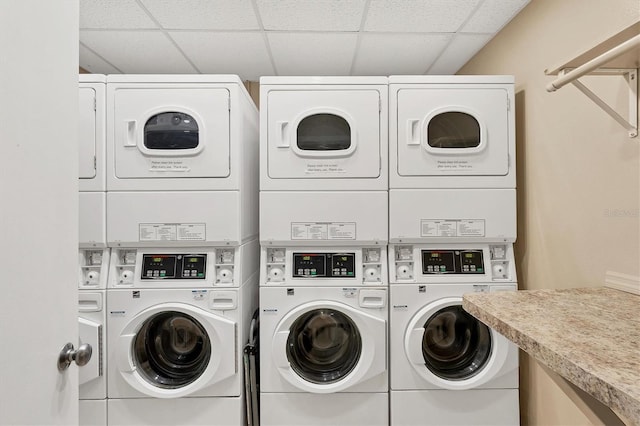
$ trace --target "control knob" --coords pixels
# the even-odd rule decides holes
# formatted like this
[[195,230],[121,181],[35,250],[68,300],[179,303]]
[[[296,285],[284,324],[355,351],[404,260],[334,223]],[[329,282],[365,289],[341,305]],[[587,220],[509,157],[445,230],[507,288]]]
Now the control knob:
[[408,279],[412,278],[412,271],[409,265],[399,265],[396,271],[396,275],[398,279]]
[[218,280],[221,282],[231,282],[233,277],[233,271],[228,268],[223,268],[219,270],[218,275]]
[[379,279],[379,273],[378,268],[377,268],[373,266],[370,266],[364,269],[364,277],[365,281],[375,281]]
[[133,278],[134,274],[133,271],[126,269],[122,271],[120,275],[120,279],[121,283],[132,283]]
[[97,271],[89,271],[87,274],[87,284],[97,284],[99,281],[100,273]]
[[278,281],[282,280],[284,273],[283,269],[280,267],[271,267],[268,273],[268,276],[270,280],[274,281]]

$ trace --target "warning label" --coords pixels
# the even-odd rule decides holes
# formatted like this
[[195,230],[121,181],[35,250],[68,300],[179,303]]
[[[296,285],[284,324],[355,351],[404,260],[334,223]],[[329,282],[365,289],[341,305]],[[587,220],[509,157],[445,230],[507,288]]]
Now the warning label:
[[422,237],[485,237],[485,219],[457,219],[453,220],[449,219],[423,219],[420,224]]
[[356,240],[356,224],[355,222],[311,223],[303,223],[298,222],[294,223],[291,223],[291,240]]
[[206,224],[198,223],[194,224],[139,224],[139,241],[142,242],[165,241],[204,241],[206,238]]

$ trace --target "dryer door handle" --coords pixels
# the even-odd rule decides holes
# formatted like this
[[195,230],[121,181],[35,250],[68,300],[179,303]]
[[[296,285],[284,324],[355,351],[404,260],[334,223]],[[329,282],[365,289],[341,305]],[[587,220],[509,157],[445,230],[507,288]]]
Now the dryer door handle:
[[405,348],[406,354],[412,364],[424,365],[425,363],[424,357],[422,351],[422,342],[425,329],[422,327],[418,328],[411,330],[406,343]]
[[124,143],[122,144],[126,147],[136,147],[136,130],[137,124],[136,120],[125,120],[124,132],[123,139]]
[[288,128],[289,122],[285,121],[277,121],[276,124],[276,128],[277,148],[289,148],[290,144],[288,136]]
[[289,336],[289,331],[279,331],[274,335],[273,342],[272,351],[273,359],[277,367],[282,368],[289,368],[290,364],[287,357],[286,352],[288,336]]
[[126,335],[120,335],[117,344],[117,367],[120,372],[131,372],[135,371],[135,367],[130,359],[130,352],[135,334],[128,334]]
[[419,127],[420,119],[408,119],[406,125],[406,132],[407,136],[406,143],[408,145],[420,145],[420,131]]

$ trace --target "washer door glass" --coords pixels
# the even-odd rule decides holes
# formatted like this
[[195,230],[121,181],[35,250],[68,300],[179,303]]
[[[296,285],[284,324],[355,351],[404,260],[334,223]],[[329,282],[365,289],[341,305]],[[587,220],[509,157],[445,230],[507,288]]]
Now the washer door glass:
[[308,116],[301,120],[297,128],[297,145],[300,150],[313,151],[335,151],[348,149],[351,145],[351,129],[349,124],[344,118],[333,114],[323,113]]
[[422,352],[426,366],[432,373],[441,378],[448,380],[464,380],[473,377],[483,369],[490,357],[492,344],[491,339],[491,333],[488,327],[463,310],[460,305],[452,305],[444,308],[436,312],[425,322],[422,343]]
[[430,146],[436,148],[456,149],[463,148],[474,148],[479,146],[481,141],[480,134],[480,124],[472,115],[461,112],[445,112],[435,116],[429,121],[427,129],[427,141]]
[[349,374],[356,366],[360,358],[362,347],[362,339],[355,323],[346,314],[332,309],[324,308],[313,310],[302,315],[294,322],[290,328],[286,351],[288,360],[293,370],[304,379],[312,383],[325,384],[337,382]]
[[199,128],[195,118],[185,113],[177,112],[164,112],[153,116],[146,121],[144,128],[144,143],[145,147],[151,150],[177,150],[192,149],[197,147],[199,143]]
[[134,339],[133,355],[137,368],[142,377],[155,386],[166,389],[173,389],[182,387],[191,383],[201,376],[208,366],[211,356],[211,341],[204,328],[196,319],[182,312],[168,311],[156,314],[145,321]]

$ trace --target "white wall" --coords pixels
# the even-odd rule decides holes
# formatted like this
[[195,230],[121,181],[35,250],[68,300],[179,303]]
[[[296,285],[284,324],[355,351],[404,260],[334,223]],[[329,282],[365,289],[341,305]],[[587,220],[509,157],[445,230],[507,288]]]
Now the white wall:
[[[518,188],[518,239],[516,247],[520,289],[588,287],[604,285],[605,271],[614,271],[636,276],[640,274],[640,138],[630,139],[624,129],[570,84],[554,93],[547,93],[545,87],[554,77],[545,76],[544,70],[560,64],[630,25],[640,18],[640,2],[636,0],[533,0],[528,6],[461,70],[458,74],[514,74],[516,79],[516,93]],[[601,408],[594,399],[573,390],[555,375],[544,370],[533,360],[524,355],[521,370],[522,419],[524,424],[562,425],[600,423],[594,412]],[[589,77],[586,82],[621,111],[625,111],[628,100],[625,84],[618,80]]]

